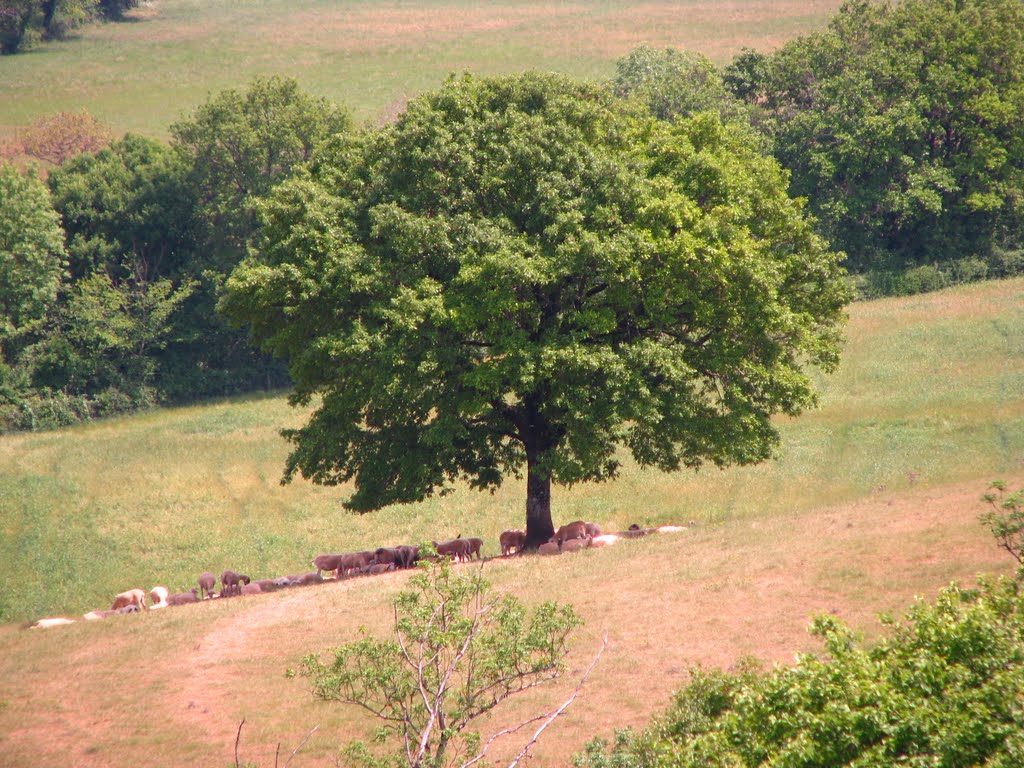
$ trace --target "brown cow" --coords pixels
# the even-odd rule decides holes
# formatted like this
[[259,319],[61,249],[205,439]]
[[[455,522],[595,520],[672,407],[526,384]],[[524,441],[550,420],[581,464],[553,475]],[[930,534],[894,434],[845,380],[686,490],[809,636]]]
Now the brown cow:
[[294,575],[289,575],[288,578],[292,586],[302,586],[311,584],[322,583],[324,580],[319,572],[307,572],[309,573]]
[[551,539],[561,548],[566,541],[574,539],[581,539],[587,536],[586,522],[581,521],[574,521],[574,522],[561,526]]
[[341,574],[341,565],[344,555],[340,554],[321,554],[313,559],[312,564],[317,570],[318,574],[324,571],[332,571],[337,579]]
[[465,540],[468,542],[468,559],[472,559],[474,554],[478,560],[482,559],[481,551],[483,540],[479,538],[469,538]]
[[584,537],[582,538],[577,538],[566,541],[562,544],[561,549],[564,552],[576,552],[582,549],[590,547],[592,541],[591,537]]
[[439,556],[451,558],[458,562],[469,558],[470,545],[468,539],[457,538],[443,542],[432,542],[433,545]]
[[419,547],[408,545],[401,545],[395,548],[399,553],[401,562],[396,562],[396,566],[406,568],[410,568],[419,560]]
[[342,560],[340,570],[341,575],[358,573],[360,569],[370,564],[374,557],[374,552],[366,551],[359,551],[361,552],[349,553],[344,555]]
[[222,586],[221,593],[222,597],[241,594],[241,584],[248,584],[252,581],[249,576],[230,570],[226,570],[222,572],[221,579]]
[[168,605],[175,606],[186,604],[199,602],[199,598],[197,595],[197,588],[192,588],[190,591],[182,593],[171,594],[167,599]]
[[377,575],[393,571],[397,568],[394,562],[390,563],[372,563],[361,569],[360,573],[367,575]]
[[198,581],[200,593],[207,600],[212,594],[216,583],[216,576],[211,572],[204,572],[199,576]]
[[515,529],[503,531],[500,535],[499,540],[503,556],[509,556],[514,548],[516,553],[520,552],[524,547],[526,539],[526,532],[522,530]]
[[373,559],[371,561],[370,565],[385,564],[389,564],[397,566],[403,561],[403,555],[398,548],[385,547],[381,547],[375,550]]

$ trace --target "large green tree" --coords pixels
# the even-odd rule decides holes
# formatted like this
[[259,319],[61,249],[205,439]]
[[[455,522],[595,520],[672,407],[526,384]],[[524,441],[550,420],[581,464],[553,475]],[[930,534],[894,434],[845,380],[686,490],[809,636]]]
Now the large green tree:
[[256,352],[246,334],[230,328],[216,313],[216,303],[226,277],[242,258],[259,225],[255,211],[255,202],[293,173],[293,167],[310,159],[316,146],[331,136],[350,129],[351,121],[346,111],[322,98],[316,98],[302,90],[293,78],[257,78],[244,90],[228,89],[213,96],[186,118],[171,127],[172,144],[187,167],[187,185],[196,203],[191,222],[197,243],[191,266],[199,284],[183,310],[183,320],[179,324],[180,340],[171,343],[163,353],[168,371],[173,369],[178,375],[164,377],[164,385],[176,400],[288,385],[288,377],[280,362]]
[[1024,4],[1019,0],[908,0],[895,4],[861,1],[845,3],[826,31],[791,42],[765,61],[746,53],[729,72],[729,86],[764,110],[761,124],[773,138],[776,158],[792,172],[792,194],[805,196],[834,247],[847,251],[850,271],[896,268],[988,254],[998,247],[1020,247],[1024,231]]
[[770,416],[798,413],[815,399],[804,365],[834,366],[845,291],[836,257],[814,234],[798,203],[786,197],[784,175],[774,161],[757,154],[748,135],[707,113],[672,125],[635,114],[609,91],[549,75],[530,74],[496,79],[460,78],[413,102],[394,126],[356,139],[336,141],[301,178],[282,184],[262,209],[264,226],[258,253],[234,271],[221,306],[235,321],[248,324],[265,348],[288,358],[296,404],[318,403],[307,425],[284,433],[294,446],[284,472],[328,485],[355,480],[348,507],[357,511],[421,499],[463,478],[476,488],[493,489],[508,475],[526,471],[528,546],[543,542],[552,534],[551,485],[614,478],[623,446],[643,465],[665,469],[756,462],[769,457],[779,438]]
[[746,118],[741,102],[727,89],[719,72],[711,61],[699,53],[669,48],[658,49],[643,44],[617,62],[613,84],[616,95],[638,99],[657,117],[664,120],[672,120],[702,111],[716,111],[726,120],[742,120]]

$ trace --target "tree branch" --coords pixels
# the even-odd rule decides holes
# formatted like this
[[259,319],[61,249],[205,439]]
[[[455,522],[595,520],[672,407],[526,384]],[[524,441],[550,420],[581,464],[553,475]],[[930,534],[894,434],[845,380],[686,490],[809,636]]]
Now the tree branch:
[[508,768],[515,768],[535,744],[545,729],[572,704],[578,695],[587,679],[597,664],[608,644],[608,637],[605,633],[600,649],[589,667],[580,680],[570,697],[560,706],[548,715],[546,720],[535,733],[531,739],[523,748],[508,766]]
[[292,758],[294,757],[306,742],[319,727],[319,723],[311,729],[302,740],[297,747],[293,750],[291,754],[284,764],[284,768],[288,768]]
[[235,747],[234,751],[235,761],[235,768],[240,768],[239,753],[239,747],[241,731],[245,721],[244,717],[239,724],[236,736]]

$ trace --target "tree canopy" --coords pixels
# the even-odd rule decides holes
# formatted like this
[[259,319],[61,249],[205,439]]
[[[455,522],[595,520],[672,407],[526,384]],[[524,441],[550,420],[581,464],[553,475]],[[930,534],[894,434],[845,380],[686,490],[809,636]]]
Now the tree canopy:
[[[790,42],[764,62],[748,53],[730,72],[729,84],[765,110],[761,124],[774,140],[776,158],[792,172],[792,193],[806,197],[834,247],[847,251],[850,270],[895,269],[991,253],[995,247],[1019,247],[1024,233],[1024,3],[1016,0],[906,0],[900,3],[850,2],[841,7],[826,31]],[[759,88],[749,82],[750,75],[763,78]]]
[[248,324],[262,347],[288,358],[297,405],[321,398],[307,425],[284,433],[294,446],[285,470],[327,485],[355,481],[348,508],[359,510],[419,500],[463,478],[476,488],[493,489],[508,475],[527,469],[527,541],[535,545],[551,536],[550,484],[611,479],[619,467],[618,449],[626,446],[640,463],[666,469],[758,461],[769,457],[778,439],[771,414],[799,412],[815,400],[804,365],[834,366],[845,291],[835,255],[814,235],[799,203],[785,196],[785,177],[774,162],[756,153],[748,135],[706,114],[671,125],[635,115],[609,91],[545,74],[494,78],[461,77],[413,102],[394,127],[331,144],[302,177],[282,184],[262,207],[263,235],[255,254],[231,275],[221,307],[236,322]]

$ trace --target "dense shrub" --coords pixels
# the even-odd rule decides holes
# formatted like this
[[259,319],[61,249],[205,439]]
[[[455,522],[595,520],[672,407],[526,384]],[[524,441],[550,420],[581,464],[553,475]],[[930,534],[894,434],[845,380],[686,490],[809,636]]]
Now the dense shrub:
[[1024,598],[1021,579],[1003,578],[983,580],[977,590],[950,585],[932,603],[918,602],[902,621],[884,619],[890,635],[876,645],[867,646],[843,623],[831,616],[817,617],[810,631],[824,642],[825,655],[800,657],[795,665],[762,672],[749,666],[734,672],[695,670],[692,682],[677,694],[669,711],[643,733],[621,732],[612,747],[595,740],[574,763],[580,768],[612,768],[784,766],[791,768],[828,768],[832,766],[1021,766],[1024,762]]
[[156,392],[150,388],[142,388],[130,394],[112,387],[91,395],[70,393],[60,390],[42,388],[29,391],[18,397],[4,397],[0,393],[0,433],[15,431],[39,431],[59,428],[99,418],[129,413],[153,407],[157,404]]

